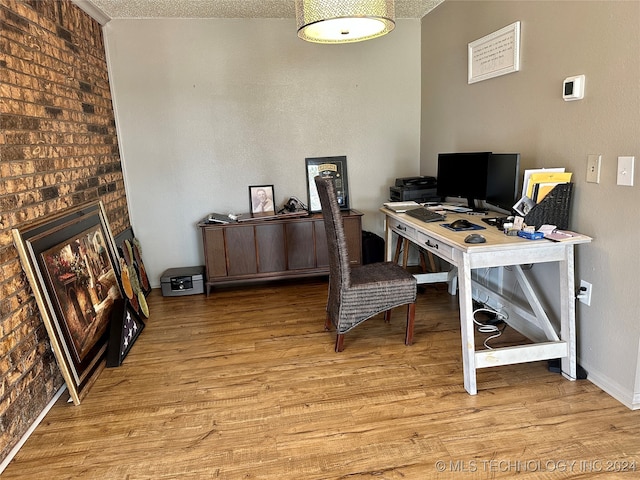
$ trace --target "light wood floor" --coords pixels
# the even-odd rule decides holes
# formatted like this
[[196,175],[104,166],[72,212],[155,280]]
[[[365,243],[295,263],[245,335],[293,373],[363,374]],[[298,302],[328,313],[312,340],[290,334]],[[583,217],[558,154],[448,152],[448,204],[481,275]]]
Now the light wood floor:
[[[478,396],[469,396],[463,388],[457,297],[450,297],[443,286],[429,286],[418,297],[414,346],[404,347],[404,309],[395,310],[390,326],[379,315],[363,324],[345,337],[345,351],[337,355],[333,350],[335,334],[323,331],[327,283],[317,280],[216,290],[208,299],[204,295],[164,298],[155,289],[149,298],[151,319],[121,367],[104,371],[80,406],[65,403],[66,394],[59,400],[2,475],[2,479],[305,479],[552,478],[634,478],[636,474],[614,470],[640,468],[640,413],[632,412],[588,381],[571,382],[548,370],[545,362],[493,368],[478,372]],[[517,337],[507,329],[504,339],[512,341]]]

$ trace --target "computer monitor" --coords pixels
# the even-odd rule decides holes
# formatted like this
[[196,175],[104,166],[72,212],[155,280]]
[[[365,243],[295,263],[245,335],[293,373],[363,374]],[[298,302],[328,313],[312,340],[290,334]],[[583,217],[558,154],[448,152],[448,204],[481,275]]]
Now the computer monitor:
[[439,153],[438,158],[437,189],[437,195],[442,198],[449,197],[457,197],[466,199],[469,208],[476,209],[475,200],[485,200],[486,196],[488,166],[491,152],[467,152],[463,153]]
[[486,196],[485,200],[488,205],[496,207],[509,213],[511,213],[513,205],[520,199],[520,153],[492,153],[489,158],[487,174]]

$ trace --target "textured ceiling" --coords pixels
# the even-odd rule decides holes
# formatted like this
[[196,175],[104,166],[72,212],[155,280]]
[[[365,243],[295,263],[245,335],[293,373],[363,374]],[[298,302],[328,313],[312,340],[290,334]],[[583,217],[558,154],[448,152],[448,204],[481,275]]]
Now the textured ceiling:
[[[295,11],[294,0],[73,0],[82,8],[96,9],[108,19],[137,18],[295,18]],[[445,0],[395,0],[396,18],[421,18]]]

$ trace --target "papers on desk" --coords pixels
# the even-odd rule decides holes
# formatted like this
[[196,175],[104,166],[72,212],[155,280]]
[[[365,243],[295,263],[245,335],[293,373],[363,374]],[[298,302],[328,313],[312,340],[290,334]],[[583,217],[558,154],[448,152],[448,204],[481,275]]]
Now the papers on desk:
[[408,210],[423,206],[428,209],[431,210],[444,213],[448,211],[450,212],[463,213],[474,211],[470,208],[459,205],[451,204],[429,204],[431,203],[422,204],[412,201],[404,201],[402,202],[387,202],[383,203],[383,206],[397,213],[404,213]]
[[403,202],[387,202],[383,204],[385,208],[387,208],[397,213],[405,213],[407,210],[416,208],[421,205],[414,201],[405,201]]
[[534,204],[540,203],[544,198],[556,185],[571,182],[572,176],[572,172],[565,172],[565,168],[550,168],[548,169],[539,169],[525,170],[523,186],[523,196],[532,200]]
[[520,200],[512,207],[515,212],[524,217],[551,192],[557,185],[570,183],[572,178],[572,172],[565,172],[564,168],[560,167],[558,168],[549,168],[525,170],[523,185],[522,196]]
[[583,238],[586,236],[579,233],[567,230],[561,230],[557,229],[555,225],[542,225],[537,231],[544,234],[544,238],[557,242],[569,241]]
[[556,173],[561,173],[565,172],[565,168],[561,167],[556,168],[551,168],[529,169],[525,169],[522,190],[522,197],[528,196],[527,197],[531,198],[529,194],[532,189],[530,186],[531,184],[531,175],[545,173],[549,174]]
[[450,211],[453,212],[460,213],[464,213],[473,211],[473,209],[459,205],[447,204],[443,204],[436,207],[433,207],[433,209]]

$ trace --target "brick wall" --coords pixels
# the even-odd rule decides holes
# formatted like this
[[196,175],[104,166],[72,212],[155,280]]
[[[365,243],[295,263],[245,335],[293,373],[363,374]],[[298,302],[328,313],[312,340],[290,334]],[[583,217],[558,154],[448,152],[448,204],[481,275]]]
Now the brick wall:
[[92,200],[100,199],[104,204],[113,233],[117,234],[130,225],[111,100],[101,26],[68,0],[0,0],[0,359],[0,461],[6,457],[63,383],[45,328],[12,242],[11,229],[31,221]]

